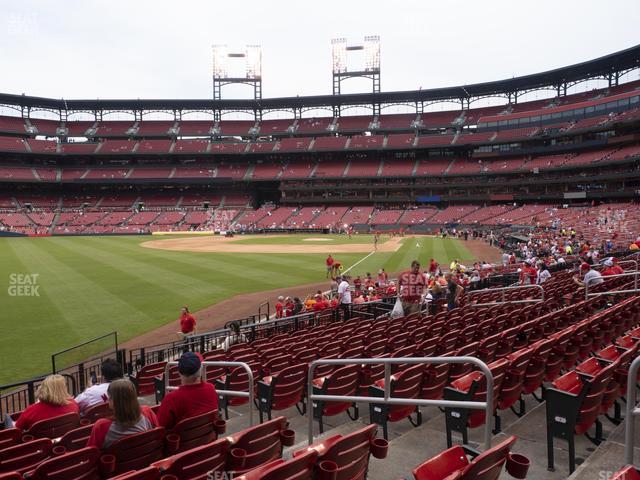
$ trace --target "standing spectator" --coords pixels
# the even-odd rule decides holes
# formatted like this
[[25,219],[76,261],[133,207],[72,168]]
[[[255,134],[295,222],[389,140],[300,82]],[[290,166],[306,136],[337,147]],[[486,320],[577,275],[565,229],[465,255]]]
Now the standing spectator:
[[240,332],[240,326],[239,322],[235,321],[228,324],[229,333],[224,340],[218,347],[226,351],[232,346],[239,343],[246,343],[247,341],[246,336]]
[[182,339],[186,340],[189,335],[197,334],[196,322],[195,318],[190,312],[188,306],[181,307],[181,315],[179,319],[180,327],[180,332],[178,332],[178,336]]
[[139,404],[135,387],[132,382],[127,379],[119,379],[112,382],[108,388],[109,404],[113,411],[113,418],[108,418],[99,419],[93,426],[88,442],[87,447],[96,447],[103,450],[109,447],[118,440],[127,436],[151,430],[158,425],[157,419],[153,411],[148,407]]
[[297,315],[303,313],[304,309],[304,306],[301,301],[299,297],[294,297],[293,302],[292,315]]
[[181,420],[210,412],[218,411],[218,400],[216,390],[213,384],[202,381],[202,361],[199,354],[192,352],[185,352],[179,359],[178,368],[181,384],[178,389],[170,392],[163,399],[157,413],[158,424],[170,430]]
[[456,283],[454,278],[451,273],[445,273],[445,279],[447,283],[447,301],[448,309],[451,310],[457,307],[459,297],[464,291],[463,287]]
[[291,297],[287,296],[285,299],[284,310],[284,317],[288,317],[293,315],[294,303],[293,299]]
[[122,377],[122,368],[119,363],[112,359],[108,358],[101,364],[101,372],[102,382],[93,385],[87,388],[75,398],[80,410],[80,415],[83,416],[86,410],[91,406],[108,401],[107,389],[110,383],[118,378]]
[[405,316],[407,316],[413,313],[419,312],[423,294],[426,293],[428,282],[426,275],[420,272],[420,263],[416,260],[412,261],[410,270],[401,273],[398,279],[400,291],[400,296]]
[[284,297],[282,296],[278,296],[278,300],[276,304],[275,305],[276,314],[276,318],[283,318],[284,314]]
[[338,302],[341,309],[343,313],[343,320],[349,320],[351,316],[351,294],[348,275],[343,275],[341,281],[338,286]]
[[428,272],[430,275],[435,275],[438,269],[438,263],[432,258],[431,257],[430,262]]
[[541,285],[545,283],[550,277],[551,279],[551,274],[548,269],[545,263],[541,261],[541,262],[538,263],[538,267],[537,284]]
[[79,409],[78,405],[68,391],[66,382],[64,377],[57,374],[46,376],[36,393],[37,402],[27,407],[21,414],[13,426],[23,431],[29,430],[35,423],[69,413],[79,413]]
[[326,260],[326,268],[327,272],[326,273],[326,278],[329,278],[330,274],[332,276],[334,260],[331,254],[329,254]]
[[386,273],[383,268],[378,271],[377,278],[377,285],[380,287],[384,287],[387,283],[388,278]]
[[507,252],[503,252],[502,257],[502,265],[506,267],[510,262],[510,254]]

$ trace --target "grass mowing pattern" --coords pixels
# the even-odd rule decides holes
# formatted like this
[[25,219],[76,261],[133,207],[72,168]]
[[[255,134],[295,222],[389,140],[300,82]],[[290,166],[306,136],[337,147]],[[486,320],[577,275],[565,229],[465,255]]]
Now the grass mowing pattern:
[[[235,295],[321,281],[325,279],[324,254],[249,254],[176,252],[143,248],[138,244],[150,238],[146,237],[84,237],[0,238],[0,278],[2,282],[0,324],[2,331],[0,338],[0,384],[26,379],[50,371],[50,354],[115,329],[121,342],[177,319],[179,307],[187,303],[193,312]],[[472,258],[462,241],[419,236],[405,239],[399,251],[373,254],[349,273],[355,275],[375,272],[381,267],[390,272],[406,269],[414,258],[426,266],[431,257],[446,265],[455,257],[463,262]],[[9,296],[10,274],[38,274],[39,296]],[[304,244],[326,244],[328,254],[333,243],[373,243],[370,237],[354,235],[352,241],[343,236],[334,242],[304,242]],[[347,268],[362,259],[366,254],[335,254]],[[300,242],[305,236],[283,237],[283,243]]]

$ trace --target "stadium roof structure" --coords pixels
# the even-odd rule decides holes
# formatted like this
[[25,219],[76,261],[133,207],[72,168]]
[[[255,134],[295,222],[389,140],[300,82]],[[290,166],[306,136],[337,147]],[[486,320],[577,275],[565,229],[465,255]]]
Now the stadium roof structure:
[[305,96],[253,99],[225,99],[221,100],[205,99],[78,99],[72,100],[9,94],[0,94],[0,105],[20,110],[23,116],[28,116],[31,110],[52,111],[65,117],[68,112],[88,112],[129,111],[133,112],[156,111],[180,112],[185,111],[241,111],[257,113],[279,110],[289,110],[298,116],[305,111],[321,108],[406,104],[415,105],[419,114],[424,105],[453,100],[461,103],[462,108],[468,108],[473,99],[495,96],[503,96],[511,102],[516,102],[519,96],[528,92],[544,89],[555,89],[559,96],[567,93],[567,89],[586,80],[598,78],[608,80],[610,85],[617,85],[620,76],[632,70],[640,68],[640,44],[635,46],[591,60],[543,72],[501,80],[459,86],[392,92]]

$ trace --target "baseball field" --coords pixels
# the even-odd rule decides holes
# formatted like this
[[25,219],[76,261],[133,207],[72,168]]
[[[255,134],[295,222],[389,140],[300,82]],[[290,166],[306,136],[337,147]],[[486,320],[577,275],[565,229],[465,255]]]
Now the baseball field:
[[169,236],[0,238],[0,277],[4,283],[0,303],[0,385],[49,372],[51,353],[105,333],[116,330],[121,341],[131,339],[176,321],[181,305],[188,305],[198,318],[198,311],[236,295],[326,281],[324,260],[329,252],[356,276],[382,268],[394,272],[407,268],[412,259],[419,259],[425,266],[431,257],[447,265],[454,257],[463,262],[481,258],[470,242],[430,237],[380,237],[375,253],[373,237],[368,235],[341,236],[339,235],[306,235],[213,237],[209,236]]

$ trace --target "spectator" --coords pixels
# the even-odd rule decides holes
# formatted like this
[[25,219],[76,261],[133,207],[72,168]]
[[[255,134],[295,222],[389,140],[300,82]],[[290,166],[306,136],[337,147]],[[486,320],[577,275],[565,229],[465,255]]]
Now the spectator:
[[583,276],[583,280],[580,280],[579,276],[574,276],[574,282],[580,286],[592,286],[600,284],[604,281],[602,277],[601,273],[593,269],[592,266],[587,263],[583,263],[580,268],[580,272]]
[[291,297],[287,296],[285,299],[284,310],[284,317],[288,317],[293,315],[294,303],[293,299]]
[[284,297],[282,296],[278,296],[278,300],[276,304],[275,305],[276,314],[276,318],[283,318],[284,314]]
[[192,352],[185,352],[179,359],[178,369],[180,376],[181,384],[178,389],[170,392],[163,399],[157,414],[158,424],[170,430],[181,420],[217,410],[218,406],[218,400],[215,388],[211,383],[202,381],[202,362],[199,354]]
[[333,271],[333,268],[334,260],[331,254],[329,254],[326,260],[326,267],[327,271],[326,274],[326,278],[329,278],[329,276],[334,276],[332,275]]
[[451,310],[457,307],[459,297],[464,291],[463,287],[456,283],[454,278],[451,273],[446,273],[445,277],[447,284],[447,299],[448,309]]
[[341,281],[338,286],[338,302],[341,309],[343,313],[343,320],[349,320],[351,315],[351,294],[348,275],[344,275]]
[[218,347],[226,351],[232,346],[239,343],[246,343],[247,341],[246,336],[240,332],[240,324],[234,321],[228,325],[229,333]]
[[29,406],[23,411],[14,425],[9,425],[24,431],[28,430],[37,422],[70,413],[79,413],[79,409],[78,405],[68,391],[66,381],[62,375],[55,374],[45,377],[36,394],[37,402]]
[[101,364],[101,372],[102,382],[93,385],[85,389],[85,391],[78,395],[75,399],[79,407],[80,413],[83,416],[88,408],[94,405],[108,401],[107,389],[110,383],[116,379],[122,377],[122,368],[119,363],[112,359],[108,358]]
[[132,382],[127,379],[119,379],[112,382],[108,388],[109,404],[113,412],[113,418],[105,419],[99,419],[92,428],[87,447],[96,447],[103,450],[108,448],[116,441],[127,436],[147,431],[155,428],[158,424],[156,416],[150,408],[139,404],[135,387]]
[[300,314],[304,312],[304,306],[299,297],[294,297],[293,302],[292,315],[296,315]]
[[178,332],[178,336],[182,339],[186,339],[190,335],[197,334],[196,324],[196,320],[190,312],[188,306],[181,307],[181,315],[179,320],[180,326],[180,332]]
[[538,267],[537,284],[541,285],[545,283],[550,277],[551,279],[551,274],[548,269],[544,262],[538,262]]
[[420,272],[420,263],[416,260],[412,261],[410,270],[401,273],[398,279],[400,290],[400,295],[405,317],[413,313],[419,312],[423,294],[427,291],[427,278],[425,274]]

